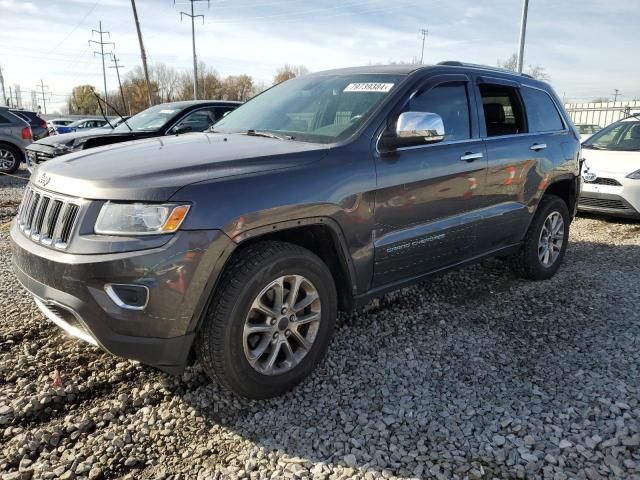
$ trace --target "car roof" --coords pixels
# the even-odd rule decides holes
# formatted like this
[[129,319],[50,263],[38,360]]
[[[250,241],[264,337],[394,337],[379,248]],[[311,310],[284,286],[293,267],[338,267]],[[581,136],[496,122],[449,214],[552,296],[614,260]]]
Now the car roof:
[[502,75],[533,80],[533,78],[529,75],[501,68],[455,61],[444,61],[437,64],[430,65],[408,64],[375,65],[354,67],[342,68],[323,71],[311,74],[312,75],[340,74],[344,75],[353,74],[385,74],[408,75],[420,71],[449,69],[459,71],[474,71],[478,73],[497,73]]
[[199,105],[239,105],[243,103],[239,101],[223,100],[187,100],[185,101],[168,102],[160,104],[153,106],[160,106],[160,105],[186,108],[190,106]]

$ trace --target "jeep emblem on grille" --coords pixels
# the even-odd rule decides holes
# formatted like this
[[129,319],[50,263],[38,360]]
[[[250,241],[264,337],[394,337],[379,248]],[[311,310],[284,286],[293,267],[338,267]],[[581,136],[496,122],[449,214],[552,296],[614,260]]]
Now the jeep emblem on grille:
[[593,182],[597,179],[597,175],[593,172],[589,171],[585,171],[583,174],[583,177],[584,181],[589,182]]
[[36,181],[39,185],[44,186],[45,186],[50,182],[50,178],[46,173],[42,173],[38,178]]

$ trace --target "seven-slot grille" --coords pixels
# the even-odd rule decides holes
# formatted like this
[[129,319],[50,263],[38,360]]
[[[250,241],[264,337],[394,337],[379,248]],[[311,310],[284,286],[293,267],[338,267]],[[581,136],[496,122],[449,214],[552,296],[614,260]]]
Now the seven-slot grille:
[[72,199],[51,194],[28,186],[17,214],[17,223],[20,230],[28,237],[37,242],[60,249],[66,249],[79,212],[79,204]]
[[597,177],[594,181],[590,182],[585,181],[586,183],[602,185],[615,186],[621,186],[621,183],[614,179],[607,178],[603,178]]

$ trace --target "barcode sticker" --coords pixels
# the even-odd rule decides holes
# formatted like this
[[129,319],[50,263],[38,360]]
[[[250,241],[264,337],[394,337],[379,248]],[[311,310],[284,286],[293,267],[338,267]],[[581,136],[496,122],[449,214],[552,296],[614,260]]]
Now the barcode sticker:
[[394,85],[394,83],[350,83],[344,90],[344,92],[380,92],[384,93],[389,92]]

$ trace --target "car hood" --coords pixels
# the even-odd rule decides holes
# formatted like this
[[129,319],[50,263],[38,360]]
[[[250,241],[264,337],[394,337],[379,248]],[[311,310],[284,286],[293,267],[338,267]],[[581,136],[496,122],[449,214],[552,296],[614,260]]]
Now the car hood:
[[166,201],[179,189],[191,183],[232,176],[249,174],[298,166],[302,163],[319,160],[327,149],[326,145],[233,134],[192,133],[184,135],[154,138],[115,144],[61,156],[39,165],[32,176],[34,186],[55,192],[90,199],[150,201]]
[[134,138],[136,135],[128,132],[119,132],[117,133],[109,130],[91,129],[82,129],[73,132],[55,135],[50,136],[34,142],[34,147],[38,145],[46,146],[50,146],[52,147],[59,144],[69,144],[70,142],[77,143],[78,140],[85,140],[92,137],[117,136],[128,137]]
[[623,151],[601,150],[582,148],[582,155],[585,160],[585,168],[589,168],[593,172],[599,175],[606,173],[627,175],[640,169],[640,151]]

